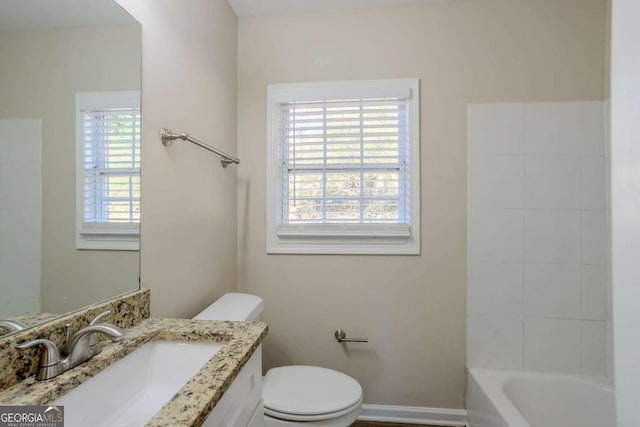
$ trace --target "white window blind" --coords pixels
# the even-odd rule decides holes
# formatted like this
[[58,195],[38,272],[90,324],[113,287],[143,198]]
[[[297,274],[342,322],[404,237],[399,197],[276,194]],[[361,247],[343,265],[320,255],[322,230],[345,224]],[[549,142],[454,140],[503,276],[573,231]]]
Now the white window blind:
[[91,241],[107,239],[111,244],[119,239],[136,238],[139,234],[140,212],[140,133],[141,113],[139,103],[139,96],[127,96],[131,93],[107,92],[109,93],[78,94],[79,141],[79,172],[81,176],[78,189],[80,194],[79,219],[79,238]]
[[[413,253],[418,250],[416,232],[420,228],[415,218],[419,218],[419,172],[417,107],[417,79],[399,79],[395,80],[278,85],[269,85],[269,159],[270,168],[268,188],[269,205],[268,222],[275,232],[268,240],[269,251],[274,253]],[[382,252],[370,248],[371,244],[386,245]]]
[[[296,224],[397,224],[408,225],[410,221],[409,141],[408,116],[408,98],[372,98],[368,99],[329,99],[318,101],[286,102],[278,105],[278,137],[280,141],[281,187],[280,225]],[[291,231],[285,227],[280,232],[287,233]]]

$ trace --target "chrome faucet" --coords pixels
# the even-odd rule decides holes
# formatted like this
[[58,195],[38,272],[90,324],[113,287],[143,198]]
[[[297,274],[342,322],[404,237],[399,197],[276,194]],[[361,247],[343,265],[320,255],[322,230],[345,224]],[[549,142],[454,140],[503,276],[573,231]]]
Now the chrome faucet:
[[39,367],[36,376],[36,380],[47,380],[55,377],[90,359],[101,352],[102,349],[97,335],[102,334],[108,337],[114,342],[119,342],[123,340],[124,336],[124,331],[116,326],[106,323],[96,323],[111,312],[107,311],[97,316],[89,325],[79,330],[69,338],[63,348],[62,356],[56,344],[46,339],[37,339],[18,345],[18,349],[25,349],[38,346],[41,347],[41,354]]
[[9,332],[11,332],[23,330],[27,328],[27,327],[28,326],[21,322],[7,319],[8,320],[0,320],[0,330],[5,330]]

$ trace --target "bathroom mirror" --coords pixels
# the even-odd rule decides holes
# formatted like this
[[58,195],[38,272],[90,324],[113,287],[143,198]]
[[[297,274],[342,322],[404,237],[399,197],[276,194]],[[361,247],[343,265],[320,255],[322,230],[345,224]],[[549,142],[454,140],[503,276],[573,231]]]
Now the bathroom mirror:
[[[137,241],[139,226],[139,197],[141,54],[141,25],[114,0],[0,0],[0,320],[10,319],[32,326],[71,311],[139,288],[139,253]],[[111,227],[113,222],[125,225],[125,231]],[[124,93],[130,104],[117,104]],[[0,336],[9,330],[2,328]]]

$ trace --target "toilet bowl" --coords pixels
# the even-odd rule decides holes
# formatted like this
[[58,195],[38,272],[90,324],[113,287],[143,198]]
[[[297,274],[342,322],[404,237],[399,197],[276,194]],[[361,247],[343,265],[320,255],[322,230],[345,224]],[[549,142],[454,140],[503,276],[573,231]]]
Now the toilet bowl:
[[[263,378],[262,392],[265,427],[305,426],[310,427],[348,427],[356,420],[361,411],[363,397],[361,385],[354,379],[343,373],[325,368],[313,366],[296,365],[279,367],[270,369]],[[238,293],[227,293],[193,318],[197,320],[214,320],[257,321],[264,306],[262,299],[253,295]]]

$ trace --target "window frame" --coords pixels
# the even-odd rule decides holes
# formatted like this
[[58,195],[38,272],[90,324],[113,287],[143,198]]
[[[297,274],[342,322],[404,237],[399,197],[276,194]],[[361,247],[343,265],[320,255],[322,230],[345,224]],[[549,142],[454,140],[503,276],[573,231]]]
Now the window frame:
[[141,91],[103,91],[101,92],[77,92],[75,97],[76,133],[76,248],[83,250],[107,250],[140,251],[140,223],[124,223],[120,226],[96,227],[95,231],[91,233],[91,228],[83,227],[84,221],[84,136],[82,111],[86,109],[115,108],[125,107],[136,108],[141,108]]
[[[267,254],[365,254],[420,255],[420,145],[419,78],[391,79],[281,84],[271,84],[267,86],[267,197],[266,234]],[[279,223],[279,211],[283,195],[281,183],[281,167],[279,163],[278,116],[279,103],[298,101],[308,101],[326,99],[343,99],[389,97],[396,97],[398,93],[407,93],[409,109],[407,116],[409,133],[409,170],[408,174],[410,191],[409,224],[384,223],[380,224],[316,224],[290,226]]]

